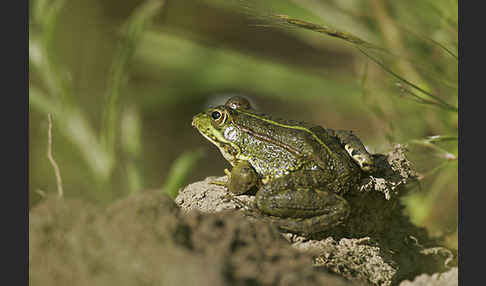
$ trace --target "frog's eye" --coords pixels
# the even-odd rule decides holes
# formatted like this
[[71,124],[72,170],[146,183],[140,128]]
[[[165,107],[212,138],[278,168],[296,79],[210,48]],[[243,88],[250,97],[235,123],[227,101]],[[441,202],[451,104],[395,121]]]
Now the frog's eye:
[[218,120],[221,116],[221,113],[218,111],[213,111],[211,115],[214,120]]
[[227,117],[228,117],[226,112],[218,110],[215,110],[211,112],[211,116],[218,125],[222,125],[226,121]]

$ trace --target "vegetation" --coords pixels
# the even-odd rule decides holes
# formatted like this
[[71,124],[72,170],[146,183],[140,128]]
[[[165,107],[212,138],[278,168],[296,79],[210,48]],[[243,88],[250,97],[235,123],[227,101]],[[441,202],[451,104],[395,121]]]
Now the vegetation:
[[[271,1],[217,0],[168,1],[158,0],[132,1],[97,1],[31,0],[29,28],[30,153],[29,180],[31,205],[39,201],[43,192],[58,192],[58,173],[62,178],[63,196],[81,197],[102,204],[147,188],[160,188],[174,196],[180,186],[210,175],[221,175],[226,164],[216,150],[196,134],[190,126],[192,116],[208,105],[221,101],[229,94],[239,93],[247,95],[264,110],[294,119],[312,121],[329,127],[354,130],[373,152],[385,152],[391,143],[408,144],[411,158],[421,175],[421,188],[414,191],[405,201],[413,221],[427,227],[433,235],[446,237],[450,246],[457,248],[458,144],[458,2],[454,0],[437,1],[427,0],[394,1],[374,0]],[[48,114],[52,115],[52,143],[48,144],[49,119]]]

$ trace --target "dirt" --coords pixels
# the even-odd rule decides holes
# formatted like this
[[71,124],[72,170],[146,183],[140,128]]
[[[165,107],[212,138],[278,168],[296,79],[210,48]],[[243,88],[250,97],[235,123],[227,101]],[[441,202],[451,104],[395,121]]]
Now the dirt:
[[166,195],[160,192],[151,191],[136,194],[118,202],[106,209],[101,209],[79,200],[48,198],[30,211],[29,268],[30,285],[230,285],[293,285],[300,283],[307,285],[352,285],[345,280],[330,273],[324,267],[312,267],[312,256],[292,248],[274,227],[260,222],[253,222],[234,212],[211,214],[195,212],[185,215],[181,214],[178,206]]
[[409,162],[397,153],[403,152],[403,145],[391,151],[392,155],[377,157],[381,161],[382,175],[363,182],[363,187],[348,196],[354,212],[345,225],[313,237],[305,237],[281,232],[271,224],[245,216],[239,207],[252,201],[252,196],[238,196],[239,204],[226,192],[225,188],[209,183],[214,179],[225,180],[214,177],[192,184],[181,190],[175,202],[159,190],[137,192],[104,208],[98,207],[84,201],[65,198],[49,197],[30,210],[29,233],[29,285],[265,285],[457,285],[457,268],[449,268],[457,263],[450,259],[451,252],[439,246],[439,242],[428,237],[425,230],[415,227],[404,214],[398,198],[405,193],[403,186],[416,175],[411,171],[399,174]]
[[400,286],[453,286],[458,285],[458,268],[453,266],[449,271],[442,273],[436,273],[432,275],[423,274],[418,276],[412,281],[407,280],[400,283]]
[[[397,285],[402,281],[424,273],[429,274],[447,271],[451,266],[457,265],[457,254],[441,246],[443,241],[430,238],[425,229],[415,226],[404,213],[404,208],[399,199],[418,185],[418,175],[406,157],[406,146],[397,144],[386,154],[373,154],[378,170],[375,174],[364,179],[360,187],[348,193],[345,197],[351,205],[351,214],[345,223],[326,232],[307,237],[282,232],[283,236],[297,249],[309,251],[313,254],[313,262],[315,266],[323,266],[348,280],[367,285]],[[254,197],[242,195],[235,197],[228,193],[226,188],[210,183],[216,181],[226,181],[226,177],[210,177],[202,181],[191,184],[180,191],[176,201],[184,211],[197,210],[207,213],[217,213],[223,210],[236,210],[244,213],[245,205],[251,205]]]

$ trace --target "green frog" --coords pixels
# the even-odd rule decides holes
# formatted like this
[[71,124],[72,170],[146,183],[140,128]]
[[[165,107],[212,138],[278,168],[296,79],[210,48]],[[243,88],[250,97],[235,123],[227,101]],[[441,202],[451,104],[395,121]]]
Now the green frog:
[[277,118],[255,111],[246,98],[237,96],[231,98],[223,105],[213,107],[193,117],[192,124],[205,138],[218,147],[224,157],[232,166],[232,171],[225,170],[229,178],[227,185],[230,192],[239,195],[255,190],[255,207],[261,214],[277,224],[283,230],[295,233],[310,234],[327,230],[344,222],[351,212],[350,207],[344,196],[349,190],[357,187],[364,174],[374,171],[373,159],[359,139],[351,131],[334,130],[304,122]]

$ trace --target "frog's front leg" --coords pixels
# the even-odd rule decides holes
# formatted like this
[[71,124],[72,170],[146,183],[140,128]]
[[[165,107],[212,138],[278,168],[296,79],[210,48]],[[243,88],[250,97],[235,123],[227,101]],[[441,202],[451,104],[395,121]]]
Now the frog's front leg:
[[368,172],[372,172],[376,169],[373,161],[372,155],[368,153],[365,147],[361,141],[352,131],[344,130],[338,130],[326,129],[326,131],[339,140],[341,144],[348,153],[353,159],[360,167],[364,171]]
[[218,185],[226,187],[231,193],[238,195],[244,194],[250,191],[258,185],[258,175],[251,165],[246,161],[240,161],[233,167],[231,171],[224,169],[224,173],[228,176],[226,181],[211,181],[210,184]]
[[327,230],[343,222],[349,215],[350,211],[350,207],[347,201],[339,195],[329,190],[319,182],[319,176],[323,175],[316,171],[299,171],[271,181],[261,187],[256,194],[255,202],[258,209],[264,214],[269,215],[270,220],[277,224],[278,227],[287,231],[297,233],[310,234],[322,231]]
[[258,175],[251,165],[246,161],[239,161],[233,168],[229,174],[227,173],[228,177],[229,177],[227,185],[229,191],[237,195],[240,195],[248,192],[258,185]]

